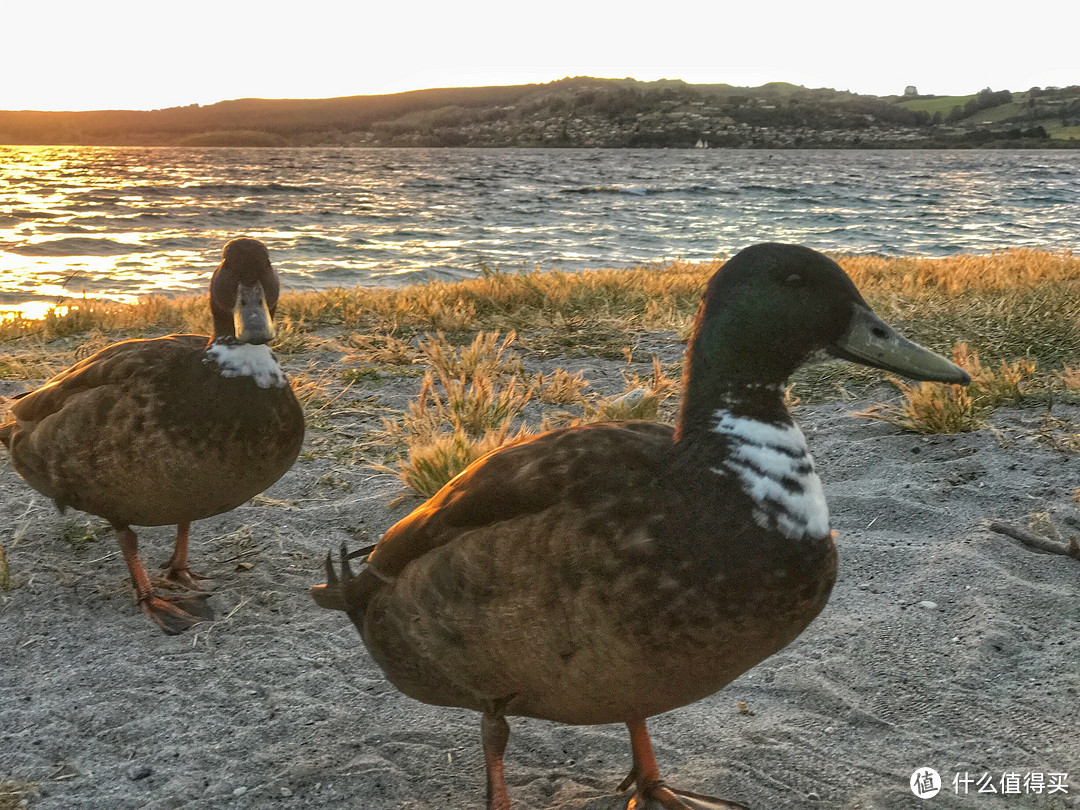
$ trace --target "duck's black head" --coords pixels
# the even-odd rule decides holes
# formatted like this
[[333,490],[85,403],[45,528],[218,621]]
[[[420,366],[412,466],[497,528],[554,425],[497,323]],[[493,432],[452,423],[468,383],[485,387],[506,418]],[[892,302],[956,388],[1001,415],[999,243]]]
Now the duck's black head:
[[780,386],[811,353],[824,349],[836,356],[917,379],[967,384],[969,375],[949,361],[905,339],[875,316],[849,277],[833,260],[807,247],[766,242],[747,248],[734,256],[710,279],[696,318],[688,352],[685,409],[697,405],[708,407],[725,391],[738,388]]
[[268,343],[274,336],[273,318],[280,290],[280,286],[277,275],[271,264],[266,247],[256,239],[238,238],[226,243],[223,252],[223,260],[214,273],[210,285],[211,306],[214,322],[214,340],[232,338],[238,343],[259,344]]

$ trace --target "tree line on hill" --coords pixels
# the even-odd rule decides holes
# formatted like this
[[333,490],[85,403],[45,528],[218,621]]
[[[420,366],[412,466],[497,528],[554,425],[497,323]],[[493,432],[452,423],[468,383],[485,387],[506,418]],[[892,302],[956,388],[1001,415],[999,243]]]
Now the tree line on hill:
[[[1069,128],[1080,122],[1080,87],[1030,90],[1022,94],[986,89],[945,111],[920,108],[928,97],[861,95],[829,89],[811,89],[779,82],[752,88],[723,85],[693,85],[671,80],[645,82],[577,77],[539,85],[423,90],[397,94],[326,99],[246,99],[149,111],[40,112],[34,111],[0,111],[0,142],[14,144],[161,145],[198,146],[448,146],[679,147],[706,146],[790,148],[809,147],[1080,146],[1080,132],[1070,139]],[[1003,113],[994,122],[979,121],[992,110]]]

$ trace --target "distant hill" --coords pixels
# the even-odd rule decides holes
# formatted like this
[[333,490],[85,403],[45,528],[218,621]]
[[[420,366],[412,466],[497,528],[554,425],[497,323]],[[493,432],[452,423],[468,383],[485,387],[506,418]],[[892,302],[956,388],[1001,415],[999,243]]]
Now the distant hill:
[[491,87],[432,89],[395,94],[321,99],[244,99],[150,111],[42,112],[0,110],[0,143],[25,144],[245,146],[394,146],[687,147],[832,148],[948,147],[1080,147],[1080,86],[1014,92],[985,90],[963,97],[920,96],[910,87],[907,95],[879,97],[778,83],[749,88],[723,84],[693,85],[671,79],[653,82],[576,77],[543,84]]

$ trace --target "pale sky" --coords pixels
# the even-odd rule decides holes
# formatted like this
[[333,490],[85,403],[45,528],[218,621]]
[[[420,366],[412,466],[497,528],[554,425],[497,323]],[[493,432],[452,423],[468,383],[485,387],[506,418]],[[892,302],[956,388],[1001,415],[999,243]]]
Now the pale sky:
[[239,98],[315,98],[395,92],[420,88],[545,82],[569,76],[660,78],[750,86],[776,81],[882,95],[900,93],[911,83],[922,93],[962,96],[988,86],[996,90],[1080,84],[1080,63],[1073,38],[1080,25],[1080,1],[1056,0],[1029,4],[976,4],[966,0],[912,0],[903,4],[853,0],[801,0],[633,2],[474,0],[347,0],[264,0],[258,3],[198,0],[164,3],[129,0],[63,0],[59,2],[14,0],[4,4],[0,109],[150,109]]

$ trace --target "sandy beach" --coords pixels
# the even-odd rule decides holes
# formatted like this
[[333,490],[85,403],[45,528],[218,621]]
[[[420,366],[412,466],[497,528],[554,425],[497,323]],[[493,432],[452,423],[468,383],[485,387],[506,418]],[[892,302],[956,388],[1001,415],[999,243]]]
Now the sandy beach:
[[[12,589],[0,592],[0,776],[9,794],[0,806],[64,810],[219,808],[479,809],[485,805],[478,715],[415,703],[387,684],[346,616],[318,609],[306,589],[322,580],[326,550],[372,542],[420,500],[390,508],[402,485],[364,464],[344,464],[334,447],[379,427],[381,416],[417,395],[418,377],[385,375],[354,385],[341,398],[365,407],[324,411],[308,432],[301,460],[271,490],[243,507],[192,526],[192,568],[211,576],[217,620],[175,637],[164,636],[134,605],[124,564],[105,522],[76,512],[62,516],[19,478],[0,453],[0,540],[10,564]],[[1065,537],[1080,534],[1079,406],[1063,404],[998,409],[982,431],[924,437],[850,414],[896,393],[884,381],[870,398],[796,408],[826,489],[840,554],[840,576],[827,608],[799,639],[710,698],[650,721],[660,767],[674,786],[736,800],[759,810],[949,808],[1080,809],[1080,560],[1038,551],[987,528],[989,518],[1027,527],[1033,514],[1045,513]],[[540,810],[616,810],[629,796],[613,792],[630,767],[630,746],[622,726],[571,727],[513,718],[506,767],[513,807]],[[556,357],[518,348],[527,370],[584,369],[595,387],[617,389],[625,361]],[[174,534],[165,526],[140,531],[141,551],[149,568],[168,559]],[[944,784],[936,798],[917,799],[908,785],[913,771],[936,768]],[[341,355],[325,352],[284,358],[287,371],[331,366]],[[684,347],[668,332],[646,341],[666,362],[678,359]],[[40,381],[2,380],[0,395],[12,395]]]

